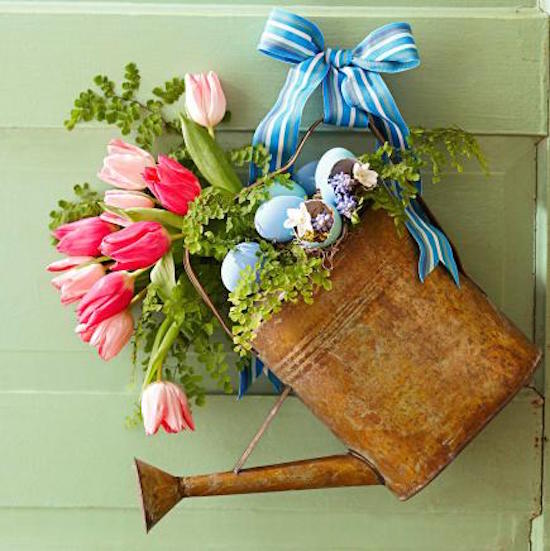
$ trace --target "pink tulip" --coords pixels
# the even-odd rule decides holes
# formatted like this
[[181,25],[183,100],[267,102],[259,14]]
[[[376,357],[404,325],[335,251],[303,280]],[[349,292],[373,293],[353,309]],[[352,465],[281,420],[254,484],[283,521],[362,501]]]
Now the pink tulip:
[[[134,287],[134,278],[125,272],[113,272],[103,277],[95,283],[82,299],[77,308],[77,312],[79,324],[77,331],[85,341],[90,339],[85,337],[90,331],[96,328],[99,323],[117,314],[128,307],[133,295]],[[93,336],[89,333],[89,337]]]
[[113,258],[116,262],[110,270],[131,270],[149,267],[162,257],[170,248],[171,242],[170,237],[161,224],[150,221],[135,222],[129,226],[107,236],[103,241],[100,248],[102,254]]
[[95,259],[91,256],[70,256],[54,262],[48,265],[46,269],[50,272],[62,272],[66,271]]
[[81,299],[91,288],[91,287],[105,275],[105,268],[99,263],[94,262],[84,266],[78,266],[60,274],[52,280],[52,285],[61,292],[61,303],[65,305],[73,303]]
[[95,328],[89,339],[89,345],[97,347],[99,355],[103,360],[108,361],[117,355],[129,341],[134,331],[134,320],[128,308],[113,316],[102,321]]
[[144,177],[148,184],[150,190],[164,207],[170,211],[183,216],[187,213],[189,203],[193,201],[201,192],[201,187],[198,178],[189,170],[176,161],[163,155],[159,155],[158,160],[158,165],[153,168],[147,168],[144,173]]
[[141,410],[146,434],[151,435],[156,433],[161,425],[167,433],[175,433],[180,432],[188,428],[194,430],[195,427],[185,394],[181,388],[173,383],[164,381],[160,381],[149,385],[145,389],[142,394],[141,401]]
[[117,187],[129,190],[140,190],[146,188],[146,183],[143,179],[142,175],[145,168],[155,165],[154,158],[149,153],[138,147],[124,142],[118,139],[110,140],[107,148],[109,153],[104,159],[103,167],[97,175],[103,181]]
[[[104,204],[123,209],[132,208],[150,208],[154,207],[154,202],[152,198],[144,193],[136,191],[130,191],[113,189],[105,191],[104,198]],[[121,226],[129,226],[132,222],[126,218],[110,212],[106,211],[99,216],[103,220]]]
[[218,77],[216,73],[211,71],[207,74],[185,74],[185,103],[188,116],[195,122],[200,125],[211,129],[215,126],[223,119],[226,109],[226,99]]
[[99,247],[104,237],[114,231],[115,227],[97,217],[90,217],[62,225],[53,231],[54,237],[60,241],[57,245],[57,250],[70,256],[97,256],[99,253]]

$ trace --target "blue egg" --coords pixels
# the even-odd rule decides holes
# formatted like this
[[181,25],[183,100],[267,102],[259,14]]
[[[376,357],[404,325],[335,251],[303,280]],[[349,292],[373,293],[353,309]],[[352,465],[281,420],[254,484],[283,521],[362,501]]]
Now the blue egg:
[[329,150],[323,154],[318,163],[315,173],[315,180],[316,186],[320,191],[323,199],[327,204],[336,205],[336,197],[333,189],[328,182],[331,172],[335,164],[344,159],[355,159],[355,155],[347,149],[338,147]]
[[292,228],[285,228],[283,224],[287,217],[287,209],[292,208],[298,208],[303,201],[302,197],[290,196],[279,196],[271,199],[261,205],[256,212],[255,217],[255,226],[256,230],[261,237],[270,241],[282,243],[288,242],[292,240],[294,236]]
[[324,241],[320,242],[300,241],[301,246],[305,248],[311,249],[318,248],[324,248],[328,247],[334,243],[340,236],[342,232],[343,225],[341,216],[335,207],[329,204],[325,203],[332,211],[333,219],[333,224],[329,232],[327,237]]
[[290,187],[288,187],[277,182],[274,183],[266,188],[268,192],[270,199],[275,197],[282,196],[295,196],[303,199],[307,198],[307,195],[303,188],[297,183],[294,181],[289,181]]
[[235,290],[241,278],[241,272],[248,266],[254,267],[259,261],[258,253],[260,250],[260,245],[255,242],[244,242],[237,245],[227,253],[222,263],[221,270],[221,276],[224,286],[231,292]]
[[308,196],[312,196],[316,192],[315,174],[319,161],[315,160],[304,165],[295,171],[293,178],[300,186],[304,189]]

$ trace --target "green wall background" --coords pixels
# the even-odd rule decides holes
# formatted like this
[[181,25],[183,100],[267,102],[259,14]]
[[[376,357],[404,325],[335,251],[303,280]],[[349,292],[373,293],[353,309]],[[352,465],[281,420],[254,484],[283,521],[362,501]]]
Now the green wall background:
[[[2,169],[0,220],[3,258],[0,329],[0,550],[136,550],[140,549],[293,550],[543,550],[546,530],[543,509],[544,378],[542,372],[434,483],[411,501],[401,504],[383,488],[314,491],[300,493],[191,500],[183,503],[146,538],[138,506],[132,459],[135,455],[180,475],[229,469],[273,401],[265,384],[254,389],[258,395],[237,403],[233,397],[213,395],[196,414],[198,430],[192,434],[146,438],[141,431],[124,429],[124,418],[135,398],[128,353],[105,365],[73,335],[74,313],[60,307],[43,267],[54,258],[46,230],[48,210],[78,182],[93,181],[113,131],[94,125],[68,133],[61,126],[74,97],[98,71],[118,75],[127,61],[136,61],[142,70],[144,91],[178,73],[214,69],[222,76],[233,116],[223,136],[227,143],[243,144],[278,93],[287,67],[257,54],[255,47],[271,3],[218,0],[215,6],[177,0],[155,4],[143,2],[0,2],[0,165]],[[429,126],[457,124],[477,134],[489,157],[493,176],[488,181],[471,165],[460,179],[452,175],[436,186],[427,185],[426,198],[457,245],[467,270],[525,333],[545,345],[546,231],[547,187],[550,180],[548,135],[548,16],[531,0],[340,0],[339,5],[302,0],[298,11],[320,24],[330,45],[351,47],[372,29],[391,20],[410,20],[421,52],[422,68],[387,79],[408,123]],[[250,465],[328,454],[342,447],[297,401],[289,400],[251,459]],[[306,160],[336,143],[360,151],[373,143],[361,134],[323,130],[304,153]],[[306,122],[316,117],[320,105],[318,99],[308,108]]]

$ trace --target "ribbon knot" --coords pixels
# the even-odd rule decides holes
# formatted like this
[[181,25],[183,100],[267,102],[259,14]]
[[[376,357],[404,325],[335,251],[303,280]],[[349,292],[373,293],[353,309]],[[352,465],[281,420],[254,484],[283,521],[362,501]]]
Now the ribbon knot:
[[348,66],[352,63],[353,51],[349,49],[339,49],[327,48],[325,52],[325,62],[338,69]]

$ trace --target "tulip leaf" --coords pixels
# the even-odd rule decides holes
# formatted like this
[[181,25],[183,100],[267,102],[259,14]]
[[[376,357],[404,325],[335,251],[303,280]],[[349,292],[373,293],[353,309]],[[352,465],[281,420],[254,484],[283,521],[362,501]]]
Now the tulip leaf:
[[188,118],[181,115],[182,131],[188,152],[204,178],[214,187],[236,194],[243,188],[242,184],[238,176],[227,157],[225,152],[208,132],[207,130]]
[[179,230],[181,230],[184,218],[176,214],[163,209],[140,207],[134,207],[123,210],[131,220],[135,222],[140,221],[156,221],[166,226],[170,226]]
[[150,277],[151,281],[158,286],[159,293],[164,301],[168,299],[176,285],[175,272],[175,265],[173,255],[171,250],[160,259],[156,263],[151,272]]

